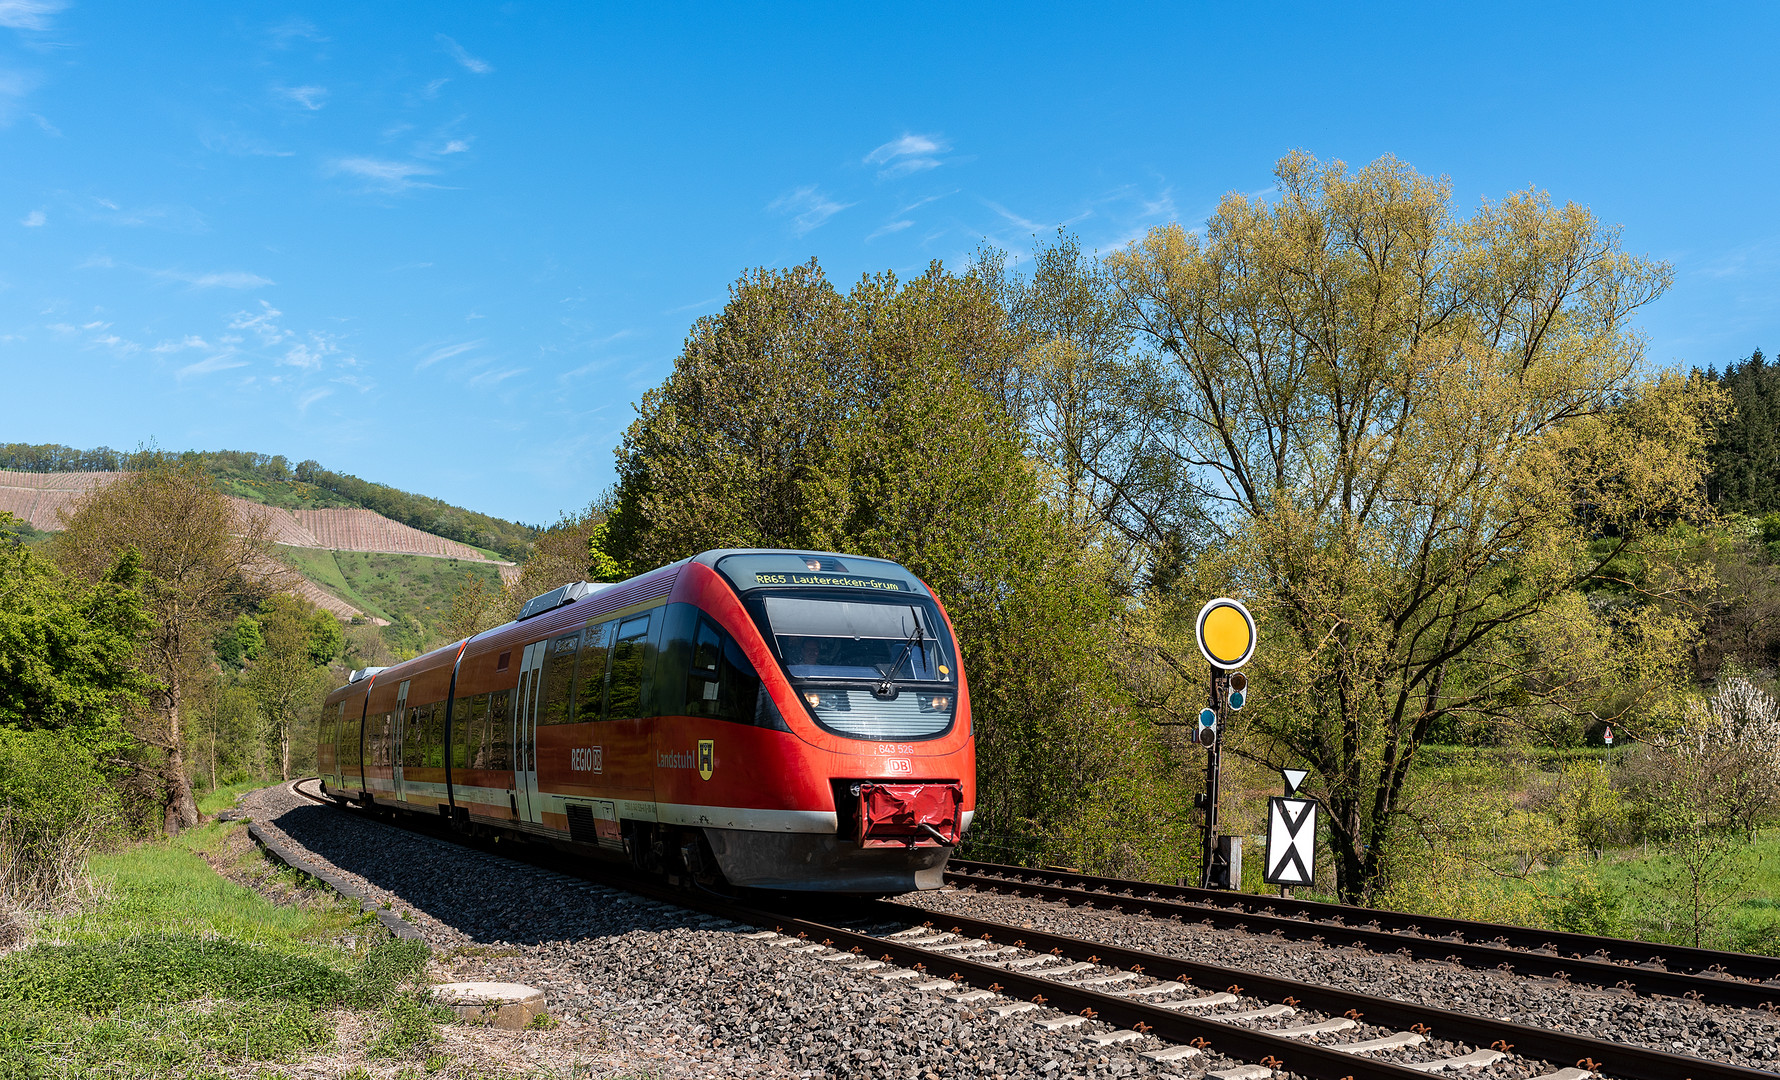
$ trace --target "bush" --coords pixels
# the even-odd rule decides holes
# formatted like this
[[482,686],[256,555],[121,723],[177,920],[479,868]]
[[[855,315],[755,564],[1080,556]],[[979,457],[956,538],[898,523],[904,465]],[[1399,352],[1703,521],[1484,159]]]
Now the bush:
[[30,909],[54,905],[77,891],[83,879],[85,859],[96,847],[119,833],[121,817],[116,797],[88,751],[61,732],[0,729],[0,906]]

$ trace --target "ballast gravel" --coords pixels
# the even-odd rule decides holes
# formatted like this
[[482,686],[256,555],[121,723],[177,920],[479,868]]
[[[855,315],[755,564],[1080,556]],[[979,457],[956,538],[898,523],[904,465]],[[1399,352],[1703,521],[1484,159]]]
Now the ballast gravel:
[[538,1074],[577,1076],[935,1078],[1198,1077],[1242,1065],[1212,1053],[1163,1064],[1140,1055],[1169,1045],[1149,1036],[1102,1046],[1084,1036],[1111,1034],[1111,1026],[1093,1021],[1049,1031],[1036,1021],[1062,1018],[1048,1008],[999,1017],[1005,998],[952,1002],[940,985],[924,990],[909,984],[940,980],[878,978],[892,969],[858,970],[754,936],[761,931],[464,847],[308,801],[283,785],[245,795],[240,802],[260,826],[333,869],[415,925],[438,954],[433,970],[438,981],[485,980],[523,983],[544,990],[558,1030],[514,1033],[534,1043],[507,1057],[526,1061]]
[[[954,913],[1088,940],[1223,965],[1457,1011],[1768,1070],[1780,1065],[1780,1015],[1760,1010],[1732,1008],[1517,977],[1503,973],[1366,952],[1133,913],[1142,903],[1125,897],[1108,897],[1107,908],[1071,907],[1057,902],[974,891],[946,891],[903,896],[900,901],[932,913]],[[1392,1060],[1422,1060],[1443,1055],[1403,1052]],[[1493,1071],[1468,1069],[1454,1075],[1484,1078]],[[1108,910],[1116,902],[1127,912]]]

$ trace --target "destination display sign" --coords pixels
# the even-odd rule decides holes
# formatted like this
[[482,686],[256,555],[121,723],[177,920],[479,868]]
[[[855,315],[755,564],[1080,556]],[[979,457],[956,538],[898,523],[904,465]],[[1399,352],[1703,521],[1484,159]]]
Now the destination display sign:
[[855,575],[813,572],[758,572],[753,575],[757,586],[812,586],[851,587],[893,592],[913,592],[912,588],[906,583],[892,579]]

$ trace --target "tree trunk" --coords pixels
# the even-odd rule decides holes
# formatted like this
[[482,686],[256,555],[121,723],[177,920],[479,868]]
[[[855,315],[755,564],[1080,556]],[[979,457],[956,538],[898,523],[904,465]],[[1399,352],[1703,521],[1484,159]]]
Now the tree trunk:
[[200,819],[183,755],[183,732],[178,683],[176,679],[169,688],[168,723],[168,745],[165,772],[171,795],[170,809],[176,813],[179,826],[186,828],[196,827]]
[[281,779],[288,782],[291,778],[290,761],[290,725],[286,723],[280,723],[279,730],[281,766]]

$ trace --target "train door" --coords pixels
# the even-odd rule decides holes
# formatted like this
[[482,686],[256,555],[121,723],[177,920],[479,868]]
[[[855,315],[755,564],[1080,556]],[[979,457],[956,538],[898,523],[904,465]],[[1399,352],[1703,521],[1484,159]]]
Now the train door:
[[394,745],[390,747],[394,793],[395,798],[399,801],[407,801],[403,780],[403,751],[406,745],[408,720],[409,720],[406,702],[410,685],[410,681],[404,680],[399,684],[397,700],[395,708],[396,716]]
[[542,801],[538,795],[536,745],[536,734],[541,674],[550,642],[544,641],[527,646],[523,654],[519,678],[514,732],[515,808],[520,821],[535,822],[541,821]]

